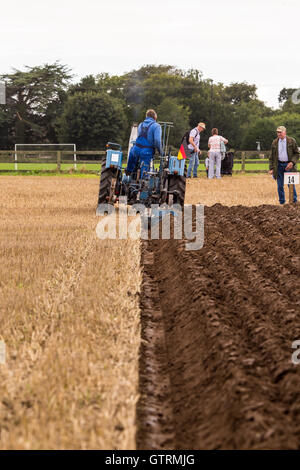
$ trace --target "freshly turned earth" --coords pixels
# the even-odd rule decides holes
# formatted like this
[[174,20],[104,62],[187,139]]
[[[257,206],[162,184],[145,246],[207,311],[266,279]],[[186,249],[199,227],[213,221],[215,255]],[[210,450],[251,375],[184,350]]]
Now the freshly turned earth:
[[205,245],[200,251],[185,251],[185,240],[162,240],[144,241],[142,249],[143,277],[141,298],[142,324],[142,344],[140,352],[140,398],[137,410],[137,447],[152,449],[300,449],[300,366],[292,364],[292,342],[300,338],[300,288],[299,275],[300,267],[299,206],[227,207],[217,204],[205,209]]

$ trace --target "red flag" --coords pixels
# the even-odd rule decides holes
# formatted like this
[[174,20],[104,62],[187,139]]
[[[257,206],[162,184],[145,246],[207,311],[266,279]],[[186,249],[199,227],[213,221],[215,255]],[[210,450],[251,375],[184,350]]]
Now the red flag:
[[181,146],[179,150],[177,158],[179,160],[188,158],[186,156],[186,152],[183,144],[181,144]]

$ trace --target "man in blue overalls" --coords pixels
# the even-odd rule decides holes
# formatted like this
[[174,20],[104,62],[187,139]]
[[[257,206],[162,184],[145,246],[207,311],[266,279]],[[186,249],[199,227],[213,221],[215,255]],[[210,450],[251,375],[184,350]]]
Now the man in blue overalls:
[[151,161],[157,148],[160,154],[163,155],[163,151],[161,143],[161,134],[162,136],[161,126],[156,122],[157,118],[157,114],[153,109],[149,109],[146,113],[146,118],[143,122],[139,124],[138,131],[138,136],[134,145],[130,151],[127,165],[126,174],[129,175],[135,170],[139,160],[141,165],[141,179],[143,176],[144,171],[149,171]]

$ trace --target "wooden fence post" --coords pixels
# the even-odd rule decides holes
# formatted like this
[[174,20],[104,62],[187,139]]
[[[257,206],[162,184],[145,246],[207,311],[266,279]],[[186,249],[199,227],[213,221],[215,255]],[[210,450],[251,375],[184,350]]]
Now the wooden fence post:
[[242,152],[242,161],[241,170],[244,174],[245,170],[245,152]]
[[293,201],[294,193],[294,184],[290,184],[289,187],[289,204],[293,204],[294,200]]
[[61,151],[57,151],[57,170],[60,174],[61,168]]

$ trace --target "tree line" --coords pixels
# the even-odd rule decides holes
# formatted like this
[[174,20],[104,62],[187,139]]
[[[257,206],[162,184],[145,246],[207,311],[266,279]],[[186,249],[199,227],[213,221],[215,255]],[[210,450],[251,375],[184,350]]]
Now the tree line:
[[279,92],[279,108],[275,111],[258,99],[256,85],[245,82],[233,83],[227,86],[203,77],[202,73],[195,69],[184,71],[170,65],[148,65],[121,75],[111,75],[107,73],[86,76],[77,83],[73,83],[71,70],[65,64],[55,63],[32,67],[27,66],[22,70],[15,69],[10,73],[0,75],[0,81],[6,83],[6,105],[0,105],[0,149],[12,149],[15,143],[76,143],[78,149],[91,150],[104,148],[108,140],[127,145],[132,123],[143,121],[147,108],[153,108],[157,111],[159,120],[173,122],[174,126],[170,136],[170,144],[178,148],[182,135],[200,121],[207,123],[207,130],[201,137],[201,147],[206,148],[211,128],[215,127],[229,140],[231,148],[247,150],[256,150],[258,140],[262,150],[269,149],[278,125],[285,125],[288,129],[288,135],[295,137],[300,144],[300,104],[293,104],[291,97],[294,90],[285,88]]

